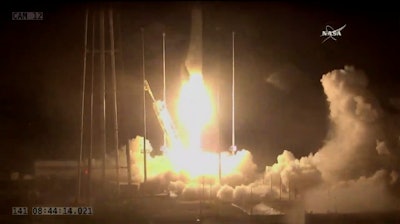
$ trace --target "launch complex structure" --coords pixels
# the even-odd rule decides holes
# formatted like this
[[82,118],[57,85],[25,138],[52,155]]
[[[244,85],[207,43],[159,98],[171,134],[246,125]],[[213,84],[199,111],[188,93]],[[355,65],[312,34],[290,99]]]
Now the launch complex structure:
[[[121,33],[119,14],[117,14],[118,25],[117,26],[119,48],[117,52],[115,48],[114,25],[114,14],[112,8],[107,9],[102,8],[92,11],[86,10],[85,15],[84,38],[83,65],[81,109],[80,145],[78,163],[77,199],[81,202],[83,186],[82,188],[83,177],[87,178],[87,186],[84,188],[89,196],[91,195],[92,175],[93,167],[92,163],[93,155],[93,125],[94,121],[93,117],[94,109],[93,91],[95,71],[99,70],[100,75],[101,95],[101,138],[102,142],[101,147],[101,180],[104,186],[106,182],[106,158],[107,154],[106,143],[106,71],[109,70],[111,74],[111,80],[113,108],[112,112],[113,116],[113,131],[115,158],[115,182],[118,194],[120,190],[120,174],[119,147],[117,93],[116,53],[122,54]],[[141,28],[142,56],[143,105],[143,151],[144,177],[144,184],[147,180],[147,158],[149,154],[148,146],[146,144],[147,137],[146,110],[146,94],[150,96],[153,108],[163,132],[163,144],[162,149],[163,153],[168,153],[168,147],[181,147],[182,143],[175,125],[167,107],[166,96],[166,33],[162,32],[162,62],[163,72],[162,76],[163,84],[163,93],[162,100],[156,99],[146,78],[145,61],[145,47],[144,28]],[[198,6],[192,9],[191,37],[187,57],[185,63],[185,67],[189,73],[198,72],[202,73],[202,47],[203,35],[202,31],[203,27],[202,12]],[[229,149],[232,153],[236,153],[235,130],[235,32],[232,32],[232,143]],[[84,148],[85,116],[88,112],[90,123],[89,127],[90,139],[90,143],[88,149]],[[132,171],[131,172],[130,150],[126,150],[127,164],[128,184],[132,183],[131,177]],[[89,96],[90,106],[89,112],[85,110],[87,86],[86,79],[90,79],[90,98]],[[219,180],[221,180],[221,152],[219,149],[219,169],[218,167]],[[109,41],[108,46],[111,48],[106,50],[106,33],[105,31],[108,26],[109,32],[108,37]],[[110,62],[107,67],[106,58],[109,53]],[[84,164],[84,153],[85,149],[87,157],[86,164]],[[95,54],[99,54],[99,60],[96,65]],[[105,16],[108,16],[108,24],[107,26]],[[122,67],[121,72],[125,71],[121,62]],[[95,49],[97,44],[100,49]]]

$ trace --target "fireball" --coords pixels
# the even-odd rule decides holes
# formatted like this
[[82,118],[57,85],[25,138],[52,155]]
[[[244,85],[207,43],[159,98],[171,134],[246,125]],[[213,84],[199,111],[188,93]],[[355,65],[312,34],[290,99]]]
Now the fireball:
[[[201,147],[201,140],[202,133],[207,125],[214,121],[213,116],[215,111],[211,92],[206,86],[201,73],[192,73],[187,82],[183,83],[179,99],[178,108],[178,117],[181,130],[180,137],[185,144],[181,147],[176,147],[170,150],[167,155],[175,172],[183,174],[193,180],[203,176],[207,176],[216,180],[219,172],[219,160],[217,152],[206,152]],[[240,155],[229,155],[225,153],[222,155],[221,168],[222,175],[226,176],[235,173],[240,168],[242,159]]]
[[[163,152],[163,157],[149,157],[147,165],[150,171],[148,173],[149,178],[155,178],[171,171],[178,177],[182,177],[191,182],[197,182],[202,180],[206,177],[209,182],[215,183],[219,178],[220,172],[222,178],[235,176],[246,177],[246,173],[254,168],[248,166],[249,162],[247,158],[251,158],[249,152],[240,152],[233,154],[226,152],[222,152],[220,156],[217,151],[211,152],[202,148],[202,135],[206,127],[216,121],[214,114],[215,107],[211,92],[206,86],[201,73],[195,73],[190,76],[188,81],[183,83],[178,102],[179,134],[177,134],[171,118],[167,110],[164,110],[165,105],[160,100],[156,102],[161,111],[158,115],[164,130],[168,135],[169,143],[167,147]],[[135,169],[142,173],[143,171],[143,164],[142,155],[140,143],[144,141],[137,138],[134,148],[136,148]]]
[[187,147],[191,150],[200,150],[201,146],[201,134],[205,126],[211,121],[214,110],[211,98],[210,91],[206,87],[204,83],[202,75],[199,73],[195,73],[189,76],[189,80],[183,84],[179,100],[178,109],[178,115],[180,123],[184,131],[182,140],[185,142]]

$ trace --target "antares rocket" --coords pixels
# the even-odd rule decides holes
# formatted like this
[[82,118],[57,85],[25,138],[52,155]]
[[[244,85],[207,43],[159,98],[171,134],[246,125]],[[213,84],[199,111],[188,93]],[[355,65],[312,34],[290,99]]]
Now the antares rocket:
[[[203,29],[202,12],[200,6],[195,6],[192,11],[191,20],[191,35],[187,55],[182,67],[184,68],[183,75],[184,79],[189,79],[190,75],[198,74],[203,75],[203,37],[202,35]],[[156,114],[157,118],[166,137],[168,144],[167,148],[172,147],[184,147],[179,136],[176,128],[164,101],[158,100],[155,99],[147,81],[145,81],[145,91],[147,91],[153,100],[153,108]],[[219,134],[217,130],[217,123],[206,128],[202,134],[202,148],[214,151],[219,151],[219,143],[217,144],[219,140]]]
[[[201,6],[200,4],[196,4],[192,10],[191,19],[191,32],[190,41],[186,58],[184,65],[186,74],[186,78],[194,74],[199,74],[203,75],[203,18]],[[219,134],[218,121],[205,128],[202,133],[202,148],[213,151],[219,151]]]
[[202,74],[203,70],[203,28],[202,11],[200,6],[195,6],[192,11],[191,20],[191,32],[190,41],[189,45],[188,50],[184,64],[184,70],[187,76],[187,77],[192,74]]

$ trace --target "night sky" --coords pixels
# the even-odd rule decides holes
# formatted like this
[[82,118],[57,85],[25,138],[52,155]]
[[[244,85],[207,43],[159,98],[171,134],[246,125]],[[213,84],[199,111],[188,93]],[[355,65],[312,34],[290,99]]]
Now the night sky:
[[[327,103],[320,81],[323,74],[350,64],[365,71],[369,80],[369,88],[387,113],[400,114],[400,108],[391,102],[400,98],[399,68],[400,36],[400,17],[392,5],[365,5],[356,7],[345,4],[332,5],[277,3],[203,2],[204,77],[209,82],[221,79],[221,104],[223,116],[221,120],[223,147],[228,148],[230,144],[231,98],[231,31],[236,32],[236,102],[237,146],[252,151],[258,165],[262,167],[273,162],[283,149],[289,149],[298,157],[317,151],[322,145],[329,126]],[[110,6],[104,2],[96,4],[59,4],[24,6],[9,6],[2,14],[0,42],[2,48],[0,101],[0,119],[1,163],[6,175],[12,170],[30,171],[31,163],[37,159],[76,159],[79,151],[82,76],[83,66],[84,20],[86,7],[92,12],[103,6]],[[162,96],[162,31],[166,32],[167,101],[171,113],[175,116],[176,100],[182,79],[182,69],[190,38],[191,10],[194,4],[189,2],[147,3],[113,3],[117,53],[117,72],[119,135],[120,146],[129,139],[142,134],[141,27],[145,29],[146,75],[157,98]],[[100,120],[99,73],[95,69],[94,104],[94,120],[95,156],[99,153]],[[157,150],[162,141],[162,133],[152,109],[148,103],[148,137]],[[112,127],[111,74],[107,73],[107,118],[107,139],[109,151],[113,148]],[[44,11],[44,21],[11,21],[12,11]],[[324,43],[320,34],[327,24],[337,29],[345,24],[345,28],[337,41],[329,40]],[[88,133],[85,131],[85,147],[88,147]],[[89,110],[89,98],[86,98],[85,111]],[[85,128],[89,124],[87,115],[85,122]],[[90,84],[85,95],[89,97]]]

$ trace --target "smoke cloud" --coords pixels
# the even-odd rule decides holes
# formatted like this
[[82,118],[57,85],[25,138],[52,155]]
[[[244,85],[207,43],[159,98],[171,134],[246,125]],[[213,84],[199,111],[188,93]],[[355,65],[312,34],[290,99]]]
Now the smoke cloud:
[[371,174],[380,168],[379,159],[376,152],[376,141],[382,137],[382,128],[381,123],[382,111],[376,101],[367,90],[367,79],[364,73],[356,70],[352,67],[345,67],[345,69],[332,71],[322,77],[321,82],[329,104],[331,125],[330,134],[324,147],[315,154],[314,159],[326,180],[336,181],[344,179],[350,179]]
[[381,156],[392,156],[387,143],[391,141],[385,133],[384,113],[377,101],[367,89],[368,82],[366,76],[362,71],[356,70],[352,67],[347,66],[343,69],[336,70],[326,74],[322,77],[321,82],[329,104],[331,127],[326,143],[312,158],[316,166],[321,173],[323,180],[323,184],[308,192],[306,196],[307,205],[310,209],[327,210],[336,210],[343,212],[378,211],[396,208],[396,200],[389,189],[397,182],[397,172],[392,169],[397,169],[392,159],[386,159]]
[[230,202],[232,202],[234,198],[234,188],[228,185],[223,185],[219,190],[217,194],[217,197],[223,201]]
[[[202,178],[190,179],[183,173],[174,170],[173,163],[165,156],[148,156],[148,178],[160,181],[175,195],[180,195],[187,200],[210,199],[218,198],[223,201],[235,203],[243,208],[251,207],[253,212],[257,213],[268,212],[280,213],[267,204],[278,199],[286,200],[291,199],[302,200],[301,208],[309,211],[320,212],[334,211],[345,212],[378,211],[398,208],[398,197],[394,197],[395,189],[399,187],[398,172],[399,133],[397,128],[388,128],[387,116],[374,96],[369,92],[367,76],[363,72],[347,65],[344,69],[335,70],[322,76],[321,82],[329,108],[330,129],[327,135],[324,146],[315,153],[297,159],[290,150],[284,150],[277,158],[276,163],[265,167],[263,174],[259,175],[251,153],[247,150],[240,150],[234,155],[227,153],[221,153],[222,162],[223,186],[219,185],[215,178],[204,176]],[[143,137],[138,136],[131,141],[130,147],[134,180],[140,182],[143,178],[143,155],[141,151]],[[240,164],[235,169],[231,169],[230,164]],[[218,167],[217,164],[208,164],[208,166]],[[120,152],[122,162],[125,154]],[[150,141],[146,144],[151,147]]]
[[[391,152],[399,152],[398,138],[400,131],[386,120],[396,119],[385,114],[378,102],[368,89],[368,81],[365,73],[350,66],[346,65],[344,69],[335,70],[322,76],[321,82],[329,107],[330,129],[323,146],[315,155],[311,154],[309,156],[296,159],[290,151],[286,150],[277,158],[277,163],[266,167],[264,178],[270,185],[270,191],[276,198],[277,190],[280,198],[298,197],[303,198],[305,209],[320,212],[332,211],[345,212],[377,211],[388,210],[398,208],[398,198],[394,196],[393,191],[398,185],[398,156]],[[278,186],[282,184],[282,191]]]
[[300,159],[296,159],[292,153],[288,150],[284,150],[282,154],[277,157],[277,162],[270,167],[266,166],[265,179],[269,179],[270,185],[272,180],[272,185],[278,188],[281,183],[282,185],[283,194],[288,194],[285,196],[289,198],[290,188],[292,188],[294,196],[297,196],[297,192],[303,192],[314,186],[318,185],[322,180],[321,173],[318,169],[314,163],[312,155]]
[[357,179],[348,181],[341,181],[330,186],[322,186],[311,191],[307,192],[305,203],[307,208],[315,212],[324,212],[328,211],[346,213],[372,211],[385,211],[397,209],[396,205],[397,201],[390,193],[387,188],[387,183],[393,183],[394,179],[392,179],[387,171],[383,170],[380,170],[368,178],[363,176]]

